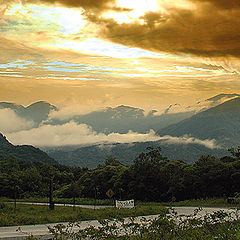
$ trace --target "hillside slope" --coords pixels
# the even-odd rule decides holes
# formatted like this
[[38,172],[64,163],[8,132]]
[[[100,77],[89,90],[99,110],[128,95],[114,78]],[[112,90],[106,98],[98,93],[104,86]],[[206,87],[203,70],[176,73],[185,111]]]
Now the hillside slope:
[[40,162],[52,164],[57,164],[57,162],[52,158],[48,156],[48,154],[39,149],[32,146],[26,145],[20,146],[16,146],[12,145],[0,132],[0,156],[6,156],[10,155],[15,157],[15,158],[32,162]]
[[227,147],[236,146],[240,144],[240,98],[235,98],[222,104],[199,113],[193,116],[178,123],[167,127],[158,131],[158,134],[162,135],[181,136],[186,134],[202,139],[215,139],[219,143]]

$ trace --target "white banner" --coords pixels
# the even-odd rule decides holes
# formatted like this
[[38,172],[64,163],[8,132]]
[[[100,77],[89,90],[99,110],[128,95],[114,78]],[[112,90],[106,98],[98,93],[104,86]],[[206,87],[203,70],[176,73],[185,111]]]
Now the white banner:
[[119,208],[134,208],[134,200],[132,200],[120,201],[116,200],[116,207]]

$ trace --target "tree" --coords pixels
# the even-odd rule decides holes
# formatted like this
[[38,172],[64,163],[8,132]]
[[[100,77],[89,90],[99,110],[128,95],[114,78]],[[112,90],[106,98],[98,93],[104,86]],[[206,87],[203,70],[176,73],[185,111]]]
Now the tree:
[[228,149],[228,150],[232,155],[234,157],[239,160],[240,160],[240,146],[238,146],[236,150],[233,148]]
[[109,166],[107,165],[113,166],[117,166],[121,165],[120,161],[115,158],[115,157],[111,155],[109,156],[105,159],[105,166]]
[[131,187],[130,191],[134,192],[134,198],[142,200],[162,200],[163,196],[162,194],[167,191],[166,186],[166,182],[163,175],[161,175],[161,168],[169,161],[164,157],[162,156],[160,147],[155,148],[151,147],[148,147],[146,152],[141,153],[134,161],[134,164],[130,168],[131,173],[133,181],[130,183]]

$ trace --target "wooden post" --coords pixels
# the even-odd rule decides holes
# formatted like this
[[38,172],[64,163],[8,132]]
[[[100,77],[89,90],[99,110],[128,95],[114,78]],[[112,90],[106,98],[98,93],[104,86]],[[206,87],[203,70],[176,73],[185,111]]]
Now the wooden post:
[[53,194],[53,177],[50,177],[50,181],[49,196],[49,208],[50,210],[54,210]]

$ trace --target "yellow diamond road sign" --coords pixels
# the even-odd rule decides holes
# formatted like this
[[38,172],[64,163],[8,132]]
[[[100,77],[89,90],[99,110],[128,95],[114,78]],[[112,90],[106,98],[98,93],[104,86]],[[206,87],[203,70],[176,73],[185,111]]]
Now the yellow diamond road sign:
[[114,193],[112,189],[109,189],[106,193],[106,195],[110,198],[112,198],[115,193]]

